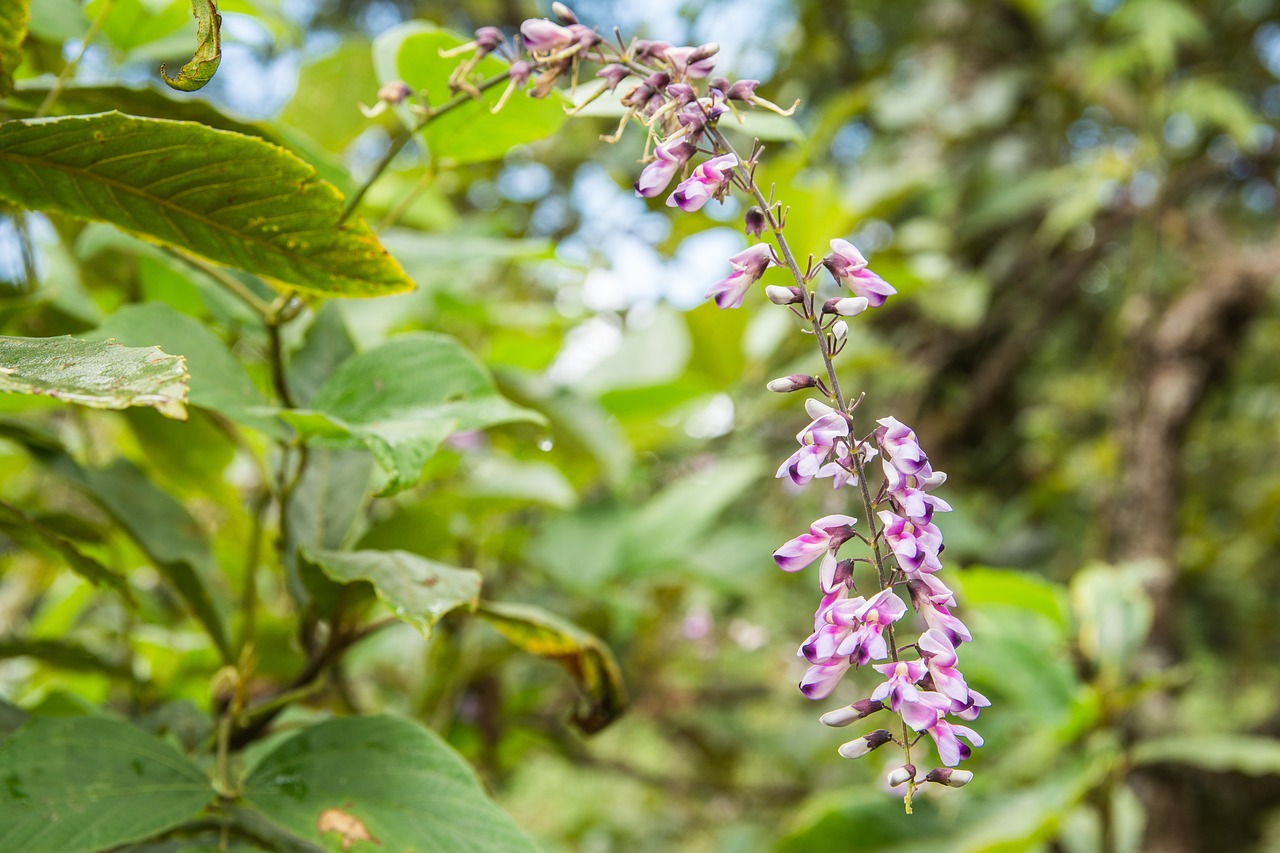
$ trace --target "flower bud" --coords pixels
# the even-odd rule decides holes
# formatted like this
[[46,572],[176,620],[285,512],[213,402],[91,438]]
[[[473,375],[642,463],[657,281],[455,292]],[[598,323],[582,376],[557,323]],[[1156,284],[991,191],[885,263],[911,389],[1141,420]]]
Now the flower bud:
[[892,740],[892,735],[886,730],[881,729],[872,732],[864,736],[843,744],[838,751],[841,756],[852,759],[860,758]]
[[772,380],[766,386],[768,390],[779,393],[789,393],[794,391],[816,386],[816,380],[813,376],[796,374]]
[[745,217],[745,231],[748,236],[759,238],[763,233],[766,223],[766,219],[762,210],[757,206],[752,206],[747,211]]
[[827,300],[824,304],[822,312],[826,314],[833,314],[845,317],[853,317],[865,311],[869,306],[869,301],[864,297],[838,297]]
[[937,768],[929,772],[925,778],[924,782],[932,782],[946,786],[958,788],[967,784],[973,779],[973,773],[969,771],[947,768]]
[[915,766],[911,764],[907,764],[892,771],[888,774],[887,781],[890,787],[896,787],[915,778],[916,770]]
[[563,24],[578,24],[579,20],[574,12],[561,2],[554,2],[552,5],[552,11],[560,20]]
[[499,28],[491,26],[486,26],[475,30],[474,37],[477,51],[482,57],[497,50],[504,42],[504,36]]
[[839,320],[834,323],[831,328],[831,332],[835,345],[838,347],[844,343],[848,336],[848,324],[843,320]]
[[773,303],[777,305],[786,305],[799,303],[804,301],[805,293],[803,289],[797,286],[791,286],[787,287],[774,285],[769,285],[765,290],[767,298]]
[[820,717],[820,722],[830,727],[842,727],[884,709],[883,702],[864,699],[853,703],[851,705],[828,712]]
[[393,81],[383,85],[378,91],[377,95],[379,100],[392,105],[398,105],[404,102],[412,93],[412,89],[403,81]]

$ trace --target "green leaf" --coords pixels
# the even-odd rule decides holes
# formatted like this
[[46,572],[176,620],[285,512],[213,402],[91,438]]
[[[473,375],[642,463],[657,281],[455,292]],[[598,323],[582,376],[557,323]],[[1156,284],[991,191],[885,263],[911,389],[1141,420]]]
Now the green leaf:
[[[433,157],[458,163],[481,162],[500,158],[512,147],[550,136],[565,123],[564,102],[557,92],[544,99],[535,99],[518,92],[512,94],[503,108],[496,115],[489,112],[501,96],[504,86],[500,84],[483,95],[428,122],[421,132]],[[450,98],[449,77],[463,59],[441,57],[438,52],[458,46],[469,40],[424,22],[410,22],[388,30],[376,39],[373,46],[374,64],[381,84],[401,80],[417,91],[425,92],[430,103],[437,106]],[[474,77],[489,78],[504,73],[509,66],[490,55],[476,65]],[[411,125],[417,125],[418,118],[405,107],[400,107],[402,118]]]
[[128,600],[132,600],[132,593],[125,578],[82,552],[71,542],[33,517],[6,502],[0,501],[0,530],[4,530],[9,536],[25,543],[31,543],[48,548],[61,557],[73,571],[96,585],[106,585],[116,590]]
[[223,342],[208,327],[189,316],[181,314],[165,303],[151,303],[125,306],[110,316],[92,335],[113,338],[130,345],[154,344],[166,349],[182,351],[186,360],[190,404],[218,413],[237,423],[280,436],[283,428],[266,413],[267,401]]
[[1280,776],[1280,739],[1225,732],[1198,731],[1194,733],[1156,738],[1140,742],[1133,749],[1132,760],[1137,765],[1167,763],[1183,764],[1213,772],[1235,772],[1253,776]]
[[185,363],[181,356],[165,354],[156,347],[130,348],[114,342],[85,341],[67,336],[48,338],[28,338],[0,336],[0,392],[41,395],[94,408],[123,409],[132,406],[151,406],[167,417],[184,420],[187,392]]
[[141,470],[127,460],[117,458],[106,468],[84,468],[64,454],[47,454],[44,459],[49,468],[85,491],[130,535],[172,584],[213,640],[224,660],[232,659],[224,618],[215,603],[210,585],[218,573],[217,563],[197,523],[180,503],[149,480]]
[[[266,126],[238,119],[225,114],[206,101],[175,96],[152,86],[127,86],[116,84],[96,84],[67,81],[61,88],[53,108],[56,114],[80,114],[105,112],[114,109],[136,116],[162,118],[194,122],[245,135],[256,136],[277,144],[283,144],[282,139]],[[45,78],[19,80],[6,100],[6,107],[21,115],[32,116],[52,89],[52,83]]]
[[0,745],[0,849],[28,853],[92,853],[147,838],[169,829],[196,815],[215,795],[205,774],[168,744],[128,724],[100,716],[56,718],[34,718]]
[[284,556],[286,575],[291,594],[300,606],[310,600],[315,601],[326,615],[332,612],[341,590],[312,565],[296,558],[299,546],[320,549],[336,549],[341,547],[358,519],[369,495],[369,485],[373,464],[368,452],[314,448],[306,455],[305,466],[297,486],[289,496],[287,509],[288,519]]
[[12,87],[14,70],[21,64],[23,56],[21,47],[26,35],[29,18],[29,0],[0,0],[0,96],[6,95]]
[[121,678],[132,678],[132,668],[127,660],[110,660],[78,643],[65,640],[0,637],[0,659],[20,657],[29,657],[61,669],[80,672],[101,673]]
[[221,59],[220,38],[221,17],[218,13],[214,0],[191,0],[192,12],[197,21],[197,45],[192,59],[181,68],[177,76],[171,77],[166,73],[164,64],[160,65],[160,73],[165,83],[172,88],[183,91],[196,91],[208,83],[217,71]]
[[597,637],[540,608],[530,605],[487,602],[481,604],[477,612],[514,645],[528,653],[558,661],[568,669],[586,700],[574,711],[573,722],[586,733],[593,733],[601,730],[621,715],[627,704],[625,688],[617,662],[612,653]]
[[362,221],[341,222],[343,199],[334,187],[318,179],[314,169],[287,151],[253,137],[212,129],[198,124],[105,113],[101,115],[0,122],[0,197],[29,208],[108,222],[128,232],[290,286],[334,296],[374,296],[410,290],[414,285]]
[[479,572],[444,565],[406,551],[381,551],[373,550],[349,552],[303,549],[302,554],[305,559],[320,567],[329,578],[343,584],[365,581],[372,585],[377,595],[392,611],[396,617],[416,628],[425,637],[429,637],[434,626],[444,615],[458,608],[474,609],[478,603],[482,580]]
[[389,478],[381,494],[395,493],[416,484],[424,465],[444,439],[453,433],[517,421],[543,423],[542,416],[500,397],[486,368],[453,338],[436,334],[405,335],[345,360],[318,391],[309,409],[283,410],[277,414],[315,444],[334,447],[367,447]]
[[434,733],[408,720],[384,715],[330,720],[295,733],[259,761],[241,787],[248,803],[273,821],[330,851],[430,851],[434,853],[514,853],[538,849],[513,821],[488,798],[470,766]]
[[1146,585],[1157,568],[1145,561],[1117,566],[1096,563],[1085,567],[1074,575],[1070,584],[1070,594],[1073,608],[1079,627],[1079,644],[1082,654],[1097,666],[1101,674],[1118,683],[1124,677],[1146,638],[1154,618],[1154,605]]

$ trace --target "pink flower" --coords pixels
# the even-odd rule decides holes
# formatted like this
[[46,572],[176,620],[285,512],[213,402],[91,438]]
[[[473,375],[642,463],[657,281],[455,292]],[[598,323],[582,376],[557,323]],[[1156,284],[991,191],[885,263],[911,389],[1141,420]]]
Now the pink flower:
[[877,514],[884,525],[883,533],[902,569],[909,573],[932,573],[942,568],[938,556],[942,543],[941,531],[931,523],[908,519],[887,511],[882,511]]
[[945,635],[954,645],[964,642],[970,642],[972,638],[966,626],[948,610],[948,606],[954,606],[954,598],[951,592],[931,574],[916,574],[908,582],[914,605],[930,629],[936,630]]
[[815,614],[814,631],[800,648],[797,654],[813,664],[821,664],[826,663],[836,656],[837,649],[853,628],[854,621],[850,618],[840,618],[836,615],[839,610],[847,610],[850,616],[866,604],[866,599],[860,596],[852,599],[848,599],[848,588],[841,584],[838,589],[824,596]]
[[554,53],[572,44],[574,40],[574,33],[568,28],[552,22],[546,19],[528,19],[523,22],[520,29],[524,44],[527,50],[537,53]]
[[950,712],[958,718],[965,721],[972,721],[978,718],[981,707],[989,707],[991,703],[986,697],[976,691],[970,690],[967,698],[963,701],[957,701],[953,700]]
[[[849,623],[857,626],[840,644],[836,651],[837,656],[848,656],[849,660],[858,665],[864,665],[872,660],[880,660],[888,657],[887,644],[882,634],[885,627],[901,618],[906,613],[906,605],[889,589],[885,589],[857,609]],[[838,623],[847,620],[847,608],[833,608],[830,617]]]
[[887,681],[878,686],[870,696],[871,701],[880,701],[889,700],[891,710],[896,713],[904,702],[913,702],[918,700],[919,692],[915,685],[928,671],[923,661],[898,661],[890,663],[874,665],[874,669],[887,677]]
[[714,54],[719,48],[713,44],[694,47],[690,46],[682,47],[667,47],[664,52],[664,57],[671,67],[673,74],[677,77],[686,77],[690,79],[701,79],[707,77],[714,68],[715,64]]
[[807,400],[805,409],[814,420],[796,436],[802,446],[780,466],[775,476],[779,478],[787,476],[798,485],[802,485],[819,475],[826,459],[836,447],[840,439],[849,437],[849,427],[847,419],[839,412],[814,400]]
[[838,282],[848,287],[857,295],[867,298],[871,307],[878,307],[884,304],[888,296],[895,294],[897,290],[868,269],[866,260],[856,247],[844,239],[834,239],[829,242],[833,252],[822,260],[824,264]]
[[714,297],[717,307],[723,309],[740,307],[751,284],[758,280],[769,265],[774,262],[773,252],[769,243],[759,243],[728,259],[733,271],[729,276],[713,285],[705,292],[704,297]]
[[804,568],[820,557],[824,558],[819,573],[823,590],[827,593],[834,592],[844,584],[837,584],[835,578],[838,561],[836,553],[841,545],[853,536],[853,528],[857,519],[846,515],[830,515],[819,519],[811,524],[810,532],[790,540],[774,552],[774,560],[783,571],[794,572]]
[[841,678],[851,665],[847,658],[840,658],[824,663],[810,666],[802,678],[799,687],[801,691],[807,698],[815,700],[824,699],[832,693]]
[[917,645],[937,690],[956,702],[967,703],[970,691],[963,676],[956,667],[958,659],[954,646],[948,637],[943,633],[934,629],[929,629],[919,639]]
[[734,168],[739,162],[734,154],[725,154],[706,161],[699,165],[688,179],[680,183],[666,202],[668,206],[678,207],[685,212],[693,212],[699,210],[709,200],[724,191],[727,186]]
[[664,192],[672,179],[687,163],[697,149],[686,141],[679,140],[657,145],[654,150],[655,159],[645,167],[635,185],[636,194],[641,197],[652,198]]
[[902,718],[916,732],[927,731],[933,739],[943,763],[951,768],[970,755],[971,749],[957,740],[958,735],[964,737],[975,746],[982,746],[984,742],[978,733],[967,727],[949,723],[945,718],[951,707],[951,700],[938,692],[920,692],[917,701],[902,704]]

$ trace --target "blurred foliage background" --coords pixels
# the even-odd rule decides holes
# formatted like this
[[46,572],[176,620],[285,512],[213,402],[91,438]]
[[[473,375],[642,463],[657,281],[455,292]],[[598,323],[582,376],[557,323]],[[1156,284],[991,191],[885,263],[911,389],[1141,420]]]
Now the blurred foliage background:
[[[891,414],[914,426],[936,466],[949,472],[946,560],[975,640],[960,653],[968,680],[991,699],[970,787],[921,797],[912,817],[881,786],[876,754],[851,765],[834,752],[849,735],[822,727],[795,687],[814,600],[812,584],[778,573],[769,553],[820,514],[851,511],[823,487],[792,491],[771,477],[804,419],[797,399],[763,392],[767,379],[817,367],[789,315],[754,293],[740,312],[719,312],[699,297],[744,243],[738,203],[683,217],[631,194],[644,141],[634,131],[609,147],[610,119],[581,118],[495,158],[433,158],[411,145],[366,197],[362,212],[420,287],[410,295],[317,306],[363,350],[406,330],[440,330],[461,338],[494,372],[505,395],[546,414],[551,426],[512,425],[452,443],[431,459],[424,485],[367,506],[350,542],[362,548],[399,549],[482,571],[489,597],[538,603],[602,637],[618,655],[632,704],[623,719],[590,738],[566,725],[574,687],[555,664],[519,655],[484,624],[448,618],[427,643],[405,625],[378,633],[352,651],[339,686],[311,704],[403,713],[428,722],[473,762],[500,803],[550,851],[1269,850],[1280,848],[1280,475],[1280,243],[1276,231],[1280,104],[1280,9],[1273,0],[1093,0],[621,3],[575,3],[585,24],[678,43],[719,42],[721,72],[764,79],[761,93],[780,104],[802,99],[794,124],[772,132],[761,173],[788,205],[791,244],[820,256],[833,236],[851,239],[901,295],[858,321],[841,365],[871,418]],[[190,56],[191,22],[185,1],[119,0],[58,109],[109,107],[196,119],[199,101],[268,132],[350,192],[397,133],[395,113],[364,119],[380,82],[375,39],[404,20],[430,20],[460,32],[548,13],[531,2],[225,0],[223,66],[208,89],[177,104],[157,100],[155,65]],[[169,603],[137,624],[121,617],[48,556],[10,544],[0,561],[0,696],[27,709],[71,696],[137,713],[208,702],[207,649]],[[206,283],[105,227],[0,217],[0,320],[9,335],[86,334],[128,303],[158,301],[217,326],[257,384],[269,385],[260,339]],[[2,409],[70,422],[95,459],[127,458],[188,507],[225,565],[238,564],[247,525],[236,444],[212,417],[175,425],[150,412],[106,415],[0,396]],[[78,498],[0,441],[0,491],[8,501],[82,529],[87,548],[124,549]],[[61,68],[102,1],[37,0],[11,117],[20,115],[24,87]],[[73,639],[113,660],[131,637],[133,677],[3,646],[15,635]],[[285,671],[294,649],[284,617],[263,619],[262,677]]]

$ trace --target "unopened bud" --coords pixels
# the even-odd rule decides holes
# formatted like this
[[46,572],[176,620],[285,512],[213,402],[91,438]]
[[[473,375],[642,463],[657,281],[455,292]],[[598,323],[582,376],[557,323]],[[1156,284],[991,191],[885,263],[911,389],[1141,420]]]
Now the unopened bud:
[[969,783],[973,777],[973,773],[969,771],[946,768],[936,768],[927,774],[924,781],[931,782],[950,787],[959,788]]
[[911,764],[907,764],[892,771],[888,775],[887,780],[890,787],[896,787],[915,778],[916,772],[915,766]]
[[745,231],[747,235],[758,238],[762,235],[766,224],[766,219],[763,211],[757,206],[751,206],[745,214]]
[[767,298],[773,303],[779,305],[787,305],[803,302],[805,298],[805,293],[803,289],[797,286],[788,286],[768,285],[765,290]]
[[486,26],[476,30],[474,35],[477,51],[482,57],[498,49],[505,42],[502,32],[498,27]]
[[831,328],[831,332],[834,341],[837,347],[843,344],[848,335],[848,324],[843,320],[839,320],[834,323]]
[[404,81],[393,81],[383,85],[377,92],[378,100],[394,105],[399,105],[412,94],[412,90]]
[[885,729],[874,731],[864,736],[843,744],[838,751],[840,755],[846,758],[855,759],[862,757],[893,739],[892,735]]
[[779,393],[789,393],[794,391],[816,386],[816,380],[813,376],[796,374],[772,380],[766,386],[768,390]]
[[824,714],[820,719],[823,724],[833,727],[842,727],[884,709],[883,702],[868,699],[856,701],[850,705]]
[[688,64],[692,64],[716,55],[720,49],[719,43],[712,42],[699,45],[689,57]]
[[869,305],[868,299],[864,297],[839,297],[826,300],[821,311],[826,314],[833,314],[845,317],[853,317],[865,311]]
[[561,2],[554,2],[552,5],[552,11],[560,20],[563,24],[578,24],[579,20],[574,12]]

